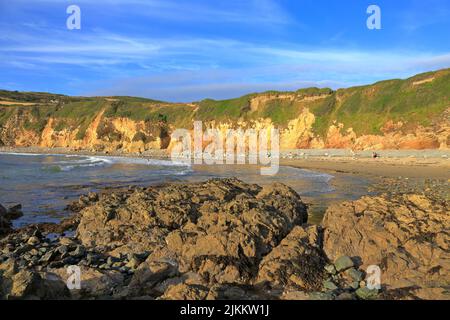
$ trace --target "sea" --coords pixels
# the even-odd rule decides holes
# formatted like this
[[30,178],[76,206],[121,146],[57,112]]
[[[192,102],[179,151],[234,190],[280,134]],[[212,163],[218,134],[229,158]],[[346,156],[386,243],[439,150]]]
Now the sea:
[[329,203],[343,199],[355,199],[366,193],[367,182],[363,178],[353,179],[349,182],[352,187],[344,191],[336,189],[333,185],[334,175],[286,166],[281,166],[276,176],[261,176],[258,166],[242,165],[190,165],[180,162],[161,159],[137,158],[113,156],[98,156],[55,154],[40,154],[0,152],[0,203],[6,207],[21,203],[24,216],[13,223],[16,228],[35,223],[50,222],[56,223],[71,213],[65,209],[69,203],[78,199],[80,195],[93,191],[100,192],[108,188],[125,188],[129,186],[149,186],[175,182],[194,182],[203,181],[213,178],[236,177],[248,183],[256,183],[262,185],[277,182],[283,183],[293,188],[312,206],[312,221],[318,222]]

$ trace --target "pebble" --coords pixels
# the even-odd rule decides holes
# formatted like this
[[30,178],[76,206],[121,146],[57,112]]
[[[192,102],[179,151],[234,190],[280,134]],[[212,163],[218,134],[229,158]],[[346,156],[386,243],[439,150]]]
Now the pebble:
[[36,236],[33,236],[29,238],[27,242],[30,245],[35,246],[39,244],[40,243],[40,239]]
[[69,250],[67,246],[66,245],[62,245],[60,246],[55,250],[58,252],[63,255],[67,253],[68,253]]
[[323,284],[324,289],[331,291],[337,290],[338,288],[335,283],[334,283],[331,281],[324,281]]
[[359,282],[363,280],[364,276],[363,272],[360,271],[354,268],[351,268],[346,271],[346,275],[347,275],[354,281],[359,283]]
[[364,288],[359,288],[356,292],[357,297],[363,300],[373,300],[377,298],[378,296],[378,290],[371,290],[366,287]]
[[354,264],[350,257],[346,256],[342,256],[335,261],[335,267],[338,272],[344,271],[350,268],[354,267]]
[[325,268],[324,268],[327,273],[334,275],[336,274],[336,269],[334,265],[332,264],[328,264],[330,265],[326,265]]

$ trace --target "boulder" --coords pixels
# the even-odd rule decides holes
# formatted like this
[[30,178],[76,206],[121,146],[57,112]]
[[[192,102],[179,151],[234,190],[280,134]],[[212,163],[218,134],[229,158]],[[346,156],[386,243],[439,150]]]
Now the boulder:
[[297,226],[290,232],[288,236],[263,259],[260,264],[257,279],[257,283],[267,283],[274,287],[278,286],[283,287],[295,287],[307,291],[315,291],[321,288],[324,275],[323,271],[327,261],[321,249],[322,236],[320,228],[316,226],[303,227]]
[[3,273],[3,283],[2,287],[3,295],[8,299],[34,299],[43,299],[47,300],[60,299],[67,299],[71,297],[65,283],[60,278],[53,274],[47,273],[39,273],[35,271],[27,269],[23,269],[14,274],[9,274],[9,278]]
[[108,197],[103,197],[93,205],[81,210],[77,236],[86,247],[100,246],[114,247],[114,255],[149,251],[153,260],[162,258],[170,260],[178,266],[181,273],[192,271],[199,274],[211,284],[220,283],[247,283],[258,273],[258,263],[266,255],[297,225],[306,222],[307,218],[306,206],[295,191],[281,184],[264,187],[244,183],[236,179],[214,179],[206,182],[186,184],[177,184],[154,188],[132,190],[130,193],[113,194]]
[[364,197],[360,200],[333,205],[326,212],[323,223],[325,230],[323,247],[329,259],[333,261],[342,256],[348,256],[353,258],[363,270],[372,265],[378,266],[381,270],[381,286],[387,292],[392,291],[395,298],[449,298],[443,295],[444,290],[438,290],[450,286],[450,257],[449,253],[450,239],[450,231],[449,206],[448,201],[438,201],[422,195],[404,194],[391,197],[387,195],[375,197]]
[[[104,298],[113,296],[116,289],[124,284],[124,277],[120,272],[112,270],[103,270],[101,271],[90,267],[82,266],[80,269],[80,289],[74,289],[69,291],[73,299]],[[48,269],[48,272],[58,277],[66,285],[70,275],[66,266],[61,268]]]
[[7,209],[2,205],[0,203],[0,236],[4,236],[12,231],[12,220],[14,220],[19,218],[24,215],[23,214],[21,210],[22,206],[20,204],[14,206]]
[[178,284],[168,288],[167,290],[161,298],[161,299],[166,300],[205,300],[208,294],[209,290],[207,287],[199,285]]
[[337,272],[345,271],[346,270],[353,267],[354,265],[354,263],[350,257],[346,256],[341,256],[336,260],[334,265]]

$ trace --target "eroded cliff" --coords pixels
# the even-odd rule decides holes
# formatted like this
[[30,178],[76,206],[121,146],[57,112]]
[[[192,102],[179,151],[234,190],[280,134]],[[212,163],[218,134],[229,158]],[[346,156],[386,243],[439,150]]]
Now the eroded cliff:
[[282,150],[317,148],[341,148],[358,150],[373,149],[448,149],[450,145],[450,69],[422,74],[406,80],[389,80],[372,85],[338,90],[312,88],[299,90],[295,92],[266,92],[223,101],[205,100],[188,104],[167,103],[148,99],[125,97],[102,97],[86,98],[37,93],[25,93],[0,91],[0,145],[21,146],[62,147],[103,151],[139,152],[151,149],[166,149],[171,147],[171,133],[176,129],[184,128],[192,131],[194,120],[203,121],[204,128],[218,128],[224,133],[229,129],[239,128],[248,129],[280,129],[280,146]]

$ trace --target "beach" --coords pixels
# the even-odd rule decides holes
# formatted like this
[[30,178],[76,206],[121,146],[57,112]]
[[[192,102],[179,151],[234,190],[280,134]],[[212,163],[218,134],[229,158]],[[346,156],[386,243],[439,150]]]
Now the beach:
[[[133,185],[155,185],[178,181],[199,182],[213,177],[224,178],[238,177],[249,183],[264,185],[275,182],[285,183],[301,195],[303,199],[309,206],[310,223],[320,223],[327,208],[332,204],[348,200],[355,200],[365,195],[371,195],[404,190],[422,191],[432,185],[433,189],[439,189],[439,193],[444,194],[449,185],[450,173],[450,161],[446,151],[387,151],[379,152],[379,159],[370,158],[371,152],[362,152],[356,157],[350,157],[347,150],[299,150],[282,152],[280,162],[281,169],[278,175],[271,177],[260,176],[258,167],[247,165],[224,165],[220,166],[194,165],[182,170],[171,166],[169,156],[165,150],[151,150],[141,154],[92,152],[62,148],[43,148],[37,147],[17,148],[1,147],[0,151],[4,154],[43,155],[66,155],[70,161],[74,156],[85,156],[80,169],[78,163],[66,165],[62,168],[45,163],[46,171],[40,181],[36,183],[35,193],[30,186],[34,181],[26,181],[26,192],[20,186],[15,190],[9,190],[10,197],[5,193],[2,197],[2,202],[10,206],[20,202],[24,207],[25,217],[16,222],[18,227],[34,222],[56,222],[71,213],[63,209],[72,201],[76,201],[80,195],[90,192],[110,191]],[[78,175],[74,181],[65,172],[75,167],[78,173],[85,172],[90,173],[84,178]],[[114,179],[110,178],[112,168],[98,175],[103,166],[111,166],[112,162],[114,170]],[[41,183],[55,185],[51,188],[40,188]],[[7,180],[2,187],[8,189]],[[62,184],[65,173],[68,178]],[[32,193],[35,200],[29,202]],[[150,170],[156,170],[157,174],[152,174]],[[47,198],[40,202],[40,197]],[[45,182],[47,176],[50,180]]]

